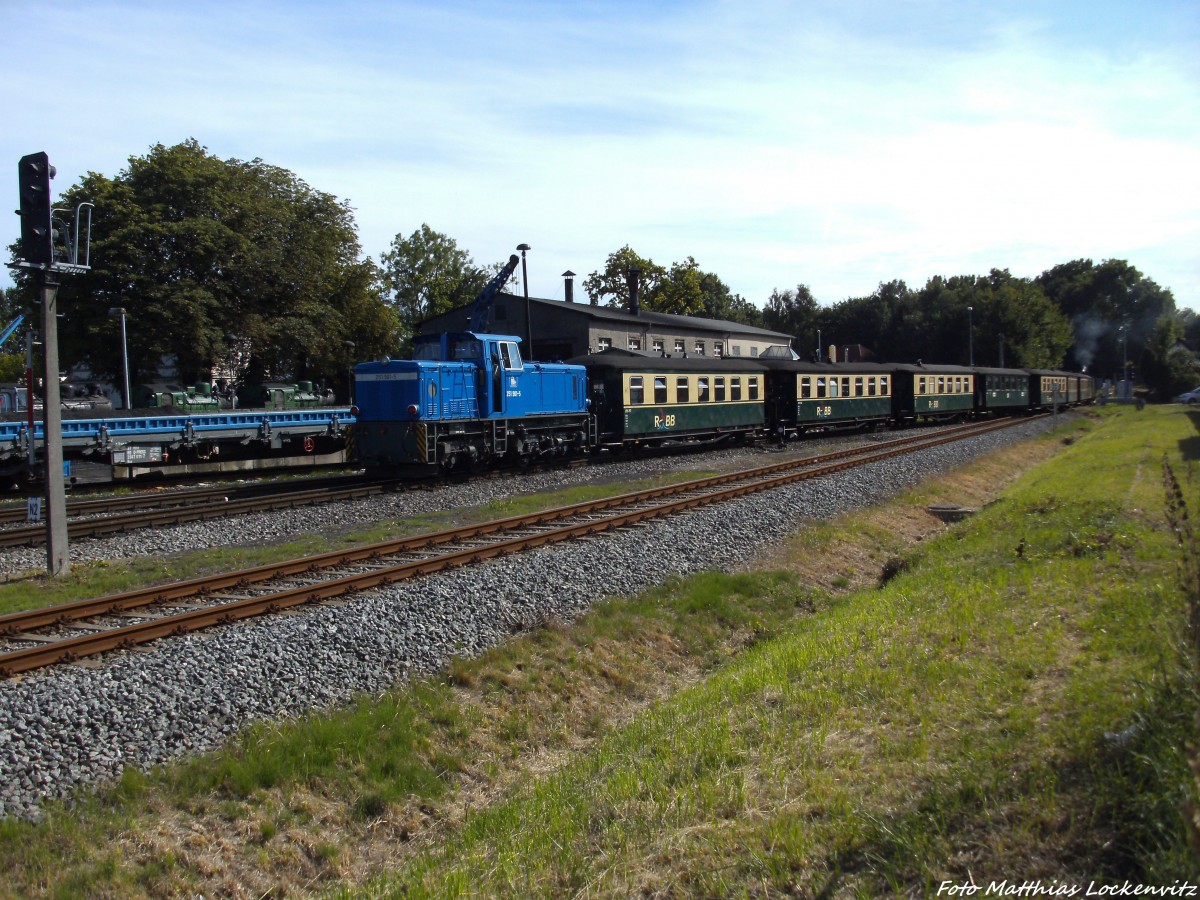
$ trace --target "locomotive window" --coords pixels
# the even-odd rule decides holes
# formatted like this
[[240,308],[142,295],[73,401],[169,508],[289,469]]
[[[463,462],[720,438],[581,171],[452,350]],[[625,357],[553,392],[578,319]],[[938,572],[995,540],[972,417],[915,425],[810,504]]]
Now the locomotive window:
[[716,376],[714,379],[714,400],[717,402],[724,402],[726,399],[726,381],[724,376]]
[[657,404],[664,404],[668,402],[667,398],[668,394],[667,389],[667,380],[665,376],[654,376],[654,402]]
[[816,378],[816,395],[817,399],[823,399],[827,396],[826,383],[826,379],[823,375]]
[[[800,399],[810,399],[812,395],[812,380],[810,376],[804,376],[800,378]],[[754,383],[753,379],[751,379],[752,386]]]
[[644,404],[644,385],[642,376],[630,376],[629,381],[629,399],[630,405]]
[[515,342],[500,342],[500,350],[504,368],[507,369],[518,369],[522,368],[522,363],[519,351]]
[[864,382],[862,377],[856,377],[854,381],[854,395],[859,397],[864,396]]
[[749,395],[748,399],[752,401],[757,401],[759,398],[759,385],[758,376],[750,376],[748,379],[748,391]]
[[705,376],[701,376],[697,378],[697,398],[698,402],[708,402],[710,398],[709,387],[709,379]]
[[730,399],[733,401],[740,401],[742,398],[742,382],[740,377],[730,377]]
[[689,380],[687,376],[679,376],[676,380],[676,394],[678,403],[688,403],[690,394],[689,387]]

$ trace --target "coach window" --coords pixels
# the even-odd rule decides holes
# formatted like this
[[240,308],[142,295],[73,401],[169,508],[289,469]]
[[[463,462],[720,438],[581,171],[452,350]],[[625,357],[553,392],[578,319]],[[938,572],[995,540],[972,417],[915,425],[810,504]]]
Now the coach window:
[[629,381],[629,399],[630,405],[639,405],[644,403],[644,385],[642,376],[630,376]]
[[862,377],[856,377],[854,380],[854,396],[859,397],[864,396],[864,382]]
[[726,399],[726,380],[724,376],[716,376],[714,379],[714,400],[717,402],[724,402]]
[[[810,376],[802,376],[800,379],[800,399],[810,399],[812,396],[812,381]],[[751,378],[751,384],[754,385],[754,380]]]
[[710,401],[709,382],[708,377],[704,376],[697,377],[697,398],[698,402],[706,402]]
[[917,387],[917,392],[919,395],[923,395],[927,393],[926,388],[926,378],[922,376],[918,378]]
[[873,397],[877,395],[877,381],[875,377],[868,377],[867,382],[867,395]]
[[944,394],[946,391],[945,376],[939,376],[937,380],[937,394]]
[[816,379],[816,399],[823,399],[827,397],[826,380],[825,376],[818,376]]
[[654,376],[654,402],[657,404],[664,404],[668,403],[667,380],[665,376]]
[[676,402],[681,403],[689,403],[689,380],[687,376],[678,376],[676,380]]
[[730,377],[730,399],[733,401],[741,401],[742,397],[742,382],[740,377]]
[[748,399],[752,401],[757,401],[759,398],[759,381],[758,376],[750,376],[748,379]]
[[884,396],[889,396],[889,391],[888,376],[880,376],[880,394]]

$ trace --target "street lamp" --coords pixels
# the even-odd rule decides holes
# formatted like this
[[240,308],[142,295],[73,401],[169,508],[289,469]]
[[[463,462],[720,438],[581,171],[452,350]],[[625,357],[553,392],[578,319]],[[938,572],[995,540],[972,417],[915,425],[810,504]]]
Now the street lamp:
[[348,405],[354,405],[354,400],[353,390],[354,384],[354,356],[355,342],[346,339],[343,344],[346,349],[348,362],[347,366],[348,372]]
[[821,329],[817,329],[818,340],[817,357],[817,361],[820,362],[821,360],[823,350],[822,345],[822,333]]
[[1124,324],[1119,328],[1122,335],[1122,346],[1123,382],[1121,392],[1124,396],[1123,399],[1132,397],[1132,392],[1129,385],[1128,364],[1127,341],[1129,328],[1128,324]]
[[526,334],[528,343],[526,351],[529,358],[533,359],[532,342],[532,327],[529,289],[527,275],[526,252],[532,248],[526,243],[521,243],[515,248],[521,252],[523,290],[525,302]]
[[969,365],[974,367],[973,348],[973,306],[967,306],[968,318],[968,331],[969,353]]
[[124,380],[123,384],[124,388],[123,403],[126,410],[131,409],[131,400],[127,345],[126,322],[126,309],[122,307],[113,307],[108,310],[109,316],[119,316],[121,325],[122,352],[123,372]]

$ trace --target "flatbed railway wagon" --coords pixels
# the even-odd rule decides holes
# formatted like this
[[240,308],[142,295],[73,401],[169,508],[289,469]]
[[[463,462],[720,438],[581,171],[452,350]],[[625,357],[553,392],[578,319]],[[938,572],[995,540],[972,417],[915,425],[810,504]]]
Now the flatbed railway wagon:
[[616,450],[629,447],[713,443],[754,439],[764,434],[765,419],[764,408],[766,370],[756,361],[699,357],[673,357],[639,351],[613,349],[574,358],[568,362],[586,367],[591,411],[597,421],[597,444],[600,449]]

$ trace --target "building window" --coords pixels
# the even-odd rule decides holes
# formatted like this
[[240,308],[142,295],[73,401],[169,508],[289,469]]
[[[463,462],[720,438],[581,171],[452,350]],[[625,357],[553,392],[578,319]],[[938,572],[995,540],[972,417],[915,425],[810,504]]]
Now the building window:
[[696,340],[694,346],[694,351],[696,355],[703,356],[705,355],[705,351],[704,342],[701,340]]
[[653,352],[659,355],[663,355],[665,348],[663,340],[659,339],[654,339],[652,346]]
[[754,358],[758,357],[759,353],[759,348],[756,346],[751,346],[751,357]]
[[732,352],[733,356],[737,357],[741,357],[741,345],[732,345]]
[[630,336],[628,340],[628,349],[631,350],[637,351],[641,349],[641,341],[640,337],[634,337]]
[[601,337],[598,340],[598,347],[599,351],[603,351],[611,349],[612,343],[611,338]]
[[682,339],[675,339],[674,344],[674,352],[677,354],[681,354],[685,353],[685,341]]
[[724,342],[714,342],[714,357],[719,358],[723,358],[724,354]]

